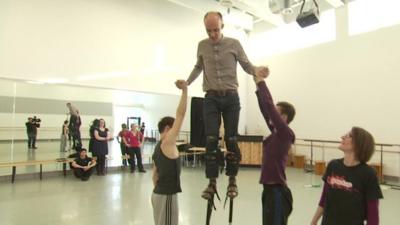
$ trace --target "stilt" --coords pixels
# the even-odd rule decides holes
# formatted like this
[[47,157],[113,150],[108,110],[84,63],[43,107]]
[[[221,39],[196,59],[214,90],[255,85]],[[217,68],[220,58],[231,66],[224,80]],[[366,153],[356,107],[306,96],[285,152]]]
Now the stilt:
[[210,221],[213,208],[214,206],[215,208],[214,203],[214,197],[213,195],[211,199],[207,201],[207,208],[206,221],[206,225],[210,225]]
[[229,214],[229,224],[231,225],[232,223],[233,209],[233,198],[230,198]]

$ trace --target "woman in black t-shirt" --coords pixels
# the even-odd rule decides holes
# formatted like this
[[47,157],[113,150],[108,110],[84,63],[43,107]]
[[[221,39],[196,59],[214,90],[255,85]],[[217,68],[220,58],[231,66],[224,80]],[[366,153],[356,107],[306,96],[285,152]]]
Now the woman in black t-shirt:
[[374,139],[368,131],[358,127],[353,127],[350,132],[343,136],[339,148],[344,154],[344,158],[333,160],[329,163],[326,171],[323,177],[324,185],[318,208],[312,220],[311,225],[317,225],[319,219],[322,215],[322,225],[363,225],[366,220],[368,225],[379,225],[379,209],[378,207],[379,199],[383,198],[376,174],[373,168],[366,164],[373,155],[375,148],[375,144]]

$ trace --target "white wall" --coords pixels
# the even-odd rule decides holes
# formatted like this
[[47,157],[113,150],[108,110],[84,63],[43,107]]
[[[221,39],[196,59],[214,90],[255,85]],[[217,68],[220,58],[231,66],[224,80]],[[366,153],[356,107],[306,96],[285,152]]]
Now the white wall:
[[[261,63],[269,65],[271,72],[270,77],[266,81],[271,91],[275,101],[289,101],[295,105],[297,113],[291,125],[298,138],[337,140],[353,126],[360,126],[371,132],[375,138],[376,142],[396,144],[400,144],[400,122],[398,115],[400,108],[399,102],[400,90],[400,80],[398,76],[400,69],[399,59],[400,55],[400,46],[398,42],[400,35],[400,25],[354,36],[347,36],[347,27],[344,23],[345,17],[338,17],[337,22],[337,39],[331,42],[271,57],[257,59]],[[250,133],[267,135],[269,133],[260,113],[254,92],[255,88],[254,82],[249,82],[247,125]],[[400,175],[399,162],[400,154],[384,154],[386,170]],[[344,8],[338,10],[337,15],[343,15]],[[399,151],[399,147],[395,147],[395,151]],[[309,148],[305,151],[309,156]],[[335,157],[335,153],[327,158]]]
[[[400,25],[372,32],[350,37],[341,37],[335,41],[313,47],[258,60],[270,66],[271,76],[266,80],[272,92],[275,100],[286,100],[293,103],[298,111],[292,126],[296,131],[298,138],[314,138],[337,139],[353,125],[361,126],[371,131],[379,142],[399,143],[400,133],[400,120],[396,119],[400,106],[396,103],[400,94],[400,80],[397,76],[400,70],[400,65],[397,61],[400,57],[400,46],[398,42],[400,35]],[[248,121],[249,129],[253,132],[260,132],[259,125],[261,118],[253,91],[255,90],[253,82],[249,82],[249,93],[248,102],[249,106]]]
[[[14,78],[57,81],[87,85],[164,93],[175,93],[166,85],[159,85],[171,83],[178,78],[186,78],[195,62],[197,42],[207,34],[203,29],[201,13],[184,9],[180,6],[164,0],[134,0],[130,1],[120,0],[98,0],[94,1],[74,0],[1,0],[0,8],[0,76]],[[197,85],[199,91],[201,86]]]

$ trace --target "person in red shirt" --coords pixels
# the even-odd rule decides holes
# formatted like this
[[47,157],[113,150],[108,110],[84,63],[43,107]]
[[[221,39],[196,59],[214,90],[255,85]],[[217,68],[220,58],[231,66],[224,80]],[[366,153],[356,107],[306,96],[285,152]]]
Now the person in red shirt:
[[123,137],[123,141],[125,144],[127,148],[127,152],[130,158],[129,157],[128,161],[130,165],[131,172],[132,174],[135,170],[135,158],[136,156],[139,172],[145,173],[146,172],[143,167],[142,161],[141,150],[142,143],[143,137],[142,133],[138,130],[138,126],[135,124],[131,124],[131,129],[129,132],[125,132],[125,136]]

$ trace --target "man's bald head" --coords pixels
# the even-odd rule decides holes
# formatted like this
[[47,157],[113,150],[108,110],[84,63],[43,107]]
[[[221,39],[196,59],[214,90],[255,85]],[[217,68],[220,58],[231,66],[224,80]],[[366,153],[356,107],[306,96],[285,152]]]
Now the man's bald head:
[[207,12],[204,17],[204,23],[206,30],[207,33],[211,41],[216,43],[217,42],[222,38],[222,34],[221,31],[223,27],[223,25],[222,14],[218,12],[212,11],[208,12]]
[[211,11],[207,12],[204,16],[204,21],[208,18],[216,17],[220,19],[222,22],[223,20],[223,18],[221,13],[216,11]]

